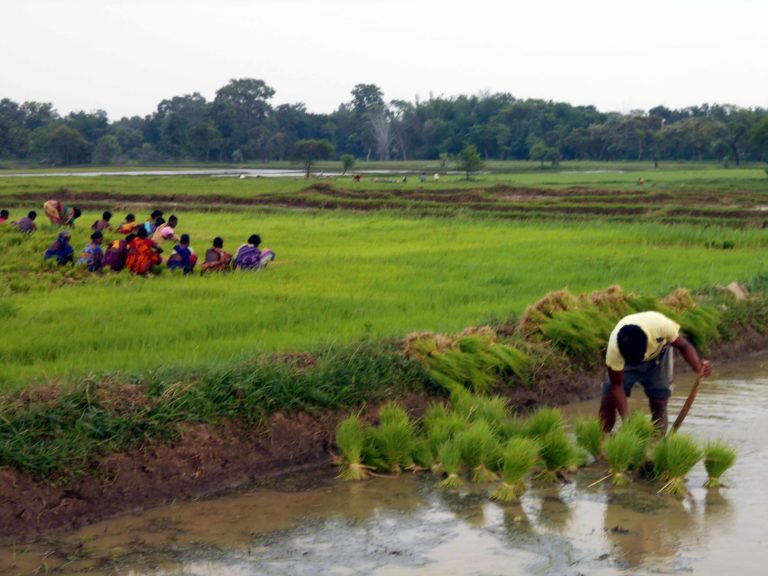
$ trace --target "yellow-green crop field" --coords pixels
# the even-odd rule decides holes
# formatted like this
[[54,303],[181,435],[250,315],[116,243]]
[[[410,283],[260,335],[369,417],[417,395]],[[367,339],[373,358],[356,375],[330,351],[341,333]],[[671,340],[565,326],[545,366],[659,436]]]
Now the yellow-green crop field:
[[[413,330],[451,331],[515,316],[550,290],[567,288],[576,293],[597,290],[617,282],[626,290],[661,296],[681,285],[694,290],[768,274],[768,232],[759,228],[741,229],[652,222],[505,220],[456,211],[451,217],[419,216],[405,212],[296,210],[248,206],[230,211],[179,210],[179,232],[190,233],[194,250],[202,254],[214,236],[222,236],[231,252],[252,233],[259,233],[278,258],[265,272],[180,276],[164,272],[153,278],[134,278],[127,273],[95,275],[59,271],[42,263],[42,253],[56,233],[37,207],[39,230],[29,239],[10,229],[0,230],[0,318],[3,328],[0,340],[0,391],[12,391],[36,382],[70,382],[92,374],[140,375],[157,368],[193,369],[226,365],[265,352],[314,350],[367,338],[401,338]],[[76,253],[87,243],[88,225],[101,214],[93,209],[84,214],[72,240]],[[126,210],[144,219],[149,205],[116,209],[113,221],[119,223]],[[33,205],[14,209],[14,216]],[[171,178],[168,187],[181,186]]]

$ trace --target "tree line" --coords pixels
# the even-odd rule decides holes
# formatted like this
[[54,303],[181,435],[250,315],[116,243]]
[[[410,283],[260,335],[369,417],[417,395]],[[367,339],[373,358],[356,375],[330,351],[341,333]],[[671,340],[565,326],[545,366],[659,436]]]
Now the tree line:
[[385,100],[382,90],[374,84],[357,84],[351,91],[351,98],[329,114],[310,113],[302,103],[271,105],[275,91],[261,79],[232,79],[209,101],[198,93],[162,100],[151,115],[127,117],[111,122],[104,110],[72,112],[62,118],[51,103],[0,101],[0,158],[60,165],[174,161],[233,162],[300,160],[306,155],[307,141],[322,147],[326,156],[372,160],[428,160],[454,158],[473,145],[484,160],[532,160],[554,164],[562,160],[714,161],[732,163],[768,160],[768,109],[712,104],[673,109],[661,106],[629,113],[601,112],[594,107],[534,99],[517,99],[508,93],[482,93],[470,96],[432,97],[424,101]]

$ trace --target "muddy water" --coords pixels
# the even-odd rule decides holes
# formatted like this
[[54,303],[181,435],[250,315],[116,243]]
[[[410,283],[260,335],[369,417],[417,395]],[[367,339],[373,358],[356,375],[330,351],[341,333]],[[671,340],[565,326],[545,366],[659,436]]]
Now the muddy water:
[[[427,574],[598,575],[621,574],[765,574],[768,570],[768,446],[768,355],[739,364],[720,367],[704,384],[683,428],[701,440],[721,437],[737,447],[741,458],[725,478],[727,486],[715,492],[701,488],[706,475],[701,464],[688,476],[689,495],[684,498],[657,496],[655,487],[640,481],[623,490],[604,483],[589,487],[604,474],[600,466],[581,470],[568,485],[533,486],[517,505],[500,505],[487,500],[488,486],[469,486],[457,491],[441,490],[429,474],[357,483],[335,482],[329,469],[314,472],[307,490],[307,478],[298,477],[277,486],[210,500],[166,506],[141,515],[127,516],[41,542],[0,549],[0,574],[56,573],[60,574],[187,575],[222,575],[226,576],[304,574],[405,576]],[[682,376],[671,404],[671,414],[677,414],[692,381]],[[569,416],[596,411],[594,402],[567,407]],[[630,406],[637,408],[644,406],[641,390]]]

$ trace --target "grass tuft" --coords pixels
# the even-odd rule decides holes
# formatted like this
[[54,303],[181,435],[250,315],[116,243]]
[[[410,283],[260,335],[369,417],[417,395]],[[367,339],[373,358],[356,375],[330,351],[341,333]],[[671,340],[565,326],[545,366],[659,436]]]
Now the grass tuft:
[[721,486],[721,476],[734,465],[737,457],[736,450],[722,441],[714,441],[706,444],[703,451],[704,465],[708,475],[708,479],[705,483],[705,487],[712,488],[717,488]]

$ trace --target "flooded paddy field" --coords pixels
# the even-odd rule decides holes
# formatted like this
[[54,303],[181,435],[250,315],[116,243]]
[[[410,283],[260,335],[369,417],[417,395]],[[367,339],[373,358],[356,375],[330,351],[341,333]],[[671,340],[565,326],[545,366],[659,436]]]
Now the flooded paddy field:
[[[580,471],[566,484],[542,485],[535,482],[517,505],[489,502],[490,485],[469,485],[457,490],[441,489],[432,474],[408,475],[356,483],[335,481],[330,467],[253,490],[202,501],[180,503],[122,517],[32,543],[20,543],[0,549],[0,574],[121,574],[135,576],[305,574],[402,576],[428,574],[606,575],[611,574],[763,574],[768,557],[768,492],[765,487],[768,459],[768,356],[762,355],[741,363],[717,366],[711,378],[705,382],[682,428],[699,440],[722,439],[736,447],[740,455],[735,467],[724,476],[725,487],[713,491],[702,487],[707,475],[700,463],[688,477],[689,495],[683,498],[657,495],[658,486],[640,480],[623,489],[606,482],[590,486],[606,472],[600,464]],[[693,379],[682,374],[669,409],[673,420],[686,396]],[[595,401],[566,407],[568,418],[597,412]],[[646,408],[642,390],[635,390],[630,408]]]

